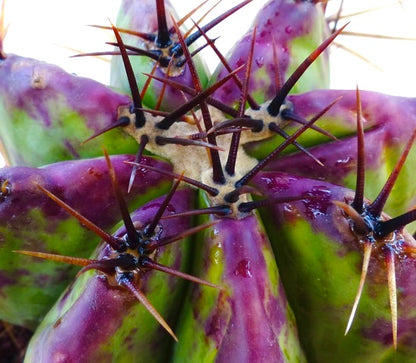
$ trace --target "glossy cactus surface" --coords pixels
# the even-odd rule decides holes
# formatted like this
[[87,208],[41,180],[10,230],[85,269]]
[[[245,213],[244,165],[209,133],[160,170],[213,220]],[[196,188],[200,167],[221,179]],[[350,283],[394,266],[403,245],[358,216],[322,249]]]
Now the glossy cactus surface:
[[[3,346],[8,347],[17,325],[34,331],[28,346],[18,346],[26,362],[165,362],[302,362],[411,361],[416,351],[414,323],[416,294],[413,284],[416,252],[414,233],[416,187],[412,181],[416,160],[413,142],[416,136],[416,99],[362,90],[329,89],[329,51],[349,29],[341,17],[329,17],[327,2],[296,0],[265,0],[228,53],[218,49],[215,28],[253,8],[255,0],[230,3],[222,14],[209,17],[216,4],[203,3],[182,17],[175,12],[175,2],[159,0],[122,0],[117,14],[106,24],[94,24],[89,30],[109,34],[109,41],[77,55],[73,61],[80,63],[95,56],[111,58],[110,86],[73,74],[47,62],[6,52],[5,1],[0,10],[0,136],[8,166],[0,170],[0,318],[7,333]],[[207,53],[216,54],[218,66],[207,64]]]

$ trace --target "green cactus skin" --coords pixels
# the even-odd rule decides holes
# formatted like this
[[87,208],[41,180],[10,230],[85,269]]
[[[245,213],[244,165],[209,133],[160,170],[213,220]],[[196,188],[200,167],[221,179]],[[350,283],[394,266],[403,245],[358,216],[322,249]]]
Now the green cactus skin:
[[[192,240],[198,244],[192,252],[193,268],[197,275],[222,286],[220,290],[191,286],[187,293],[178,293],[187,300],[166,301],[162,291],[155,291],[155,306],[163,315],[166,308],[179,318],[176,328],[180,339],[179,343],[168,342],[167,356],[158,344],[166,334],[143,306],[134,302],[120,282],[111,287],[111,274],[87,273],[78,276],[38,328],[26,356],[28,362],[67,360],[147,361],[151,360],[252,362],[317,361],[390,361],[396,359],[410,363],[414,355],[414,292],[413,281],[415,241],[396,221],[391,241],[383,240],[372,261],[356,319],[347,337],[342,337],[357,289],[363,252],[357,237],[353,218],[332,201],[351,203],[352,191],[333,183],[351,183],[354,173],[337,164],[327,173],[319,173],[321,166],[314,155],[308,154],[309,164],[293,150],[303,147],[318,151],[319,157],[330,158],[339,141],[341,149],[350,141],[355,143],[357,109],[354,97],[338,100],[341,91],[326,90],[287,96],[299,82],[287,83],[274,95],[259,95],[261,104],[245,107],[248,96],[243,89],[239,98],[241,104],[233,110],[215,102],[214,88],[221,92],[234,82],[231,75],[213,78],[209,89],[203,88],[208,78],[204,67],[190,59],[187,46],[180,45],[186,59],[187,81],[176,79],[191,86],[183,89],[187,99],[164,96],[161,109],[174,111],[168,114],[143,112],[140,95],[134,80],[139,72],[152,70],[155,61],[142,58],[139,68],[131,71],[126,46],[133,42],[114,28],[122,63],[115,67],[126,72],[133,101],[117,107],[117,123],[146,150],[167,159],[172,163],[173,172],[159,170],[161,178],[179,178],[197,188],[202,196],[196,207],[209,209],[207,219],[219,222]],[[367,139],[383,137],[383,146],[371,145],[368,150],[395,154],[403,142],[399,135],[414,132],[414,99],[396,99],[371,93],[363,106]],[[391,312],[385,270],[380,262],[386,262],[385,250],[398,254],[395,279],[398,289],[398,347],[395,351],[392,341]],[[295,78],[338,36],[336,32],[316,49],[292,74]],[[412,194],[412,184],[402,180],[397,186],[406,188],[403,199],[399,190],[391,199],[396,207]],[[287,3],[319,8],[321,4],[305,0],[272,0],[270,4]],[[368,164],[374,175],[393,159],[390,155]],[[407,118],[393,116],[388,105],[411,107]],[[301,160],[298,167],[292,165],[291,174],[278,173],[279,165],[297,158]],[[159,93],[150,90],[143,105],[155,107]],[[268,145],[266,141],[279,132],[291,134],[284,141]],[[138,153],[139,163],[128,163],[129,167],[153,171],[159,169],[144,165]],[[296,171],[307,173],[311,163],[316,180],[295,175]],[[311,44],[303,44],[302,39],[293,40],[301,55]],[[113,251],[106,249],[96,252],[103,262]],[[122,8],[119,22],[133,22]],[[411,175],[415,157],[412,150],[407,174]],[[137,322],[129,313],[137,309],[143,312]],[[141,323],[152,332],[143,337],[139,331]],[[322,20],[311,35],[322,36]],[[318,130],[310,130],[312,124],[321,112]],[[184,209],[192,215],[199,214],[190,203]],[[150,299],[153,295],[144,283],[140,288]],[[165,232],[174,234],[179,227],[173,224]],[[200,225],[205,218],[195,218],[190,225]],[[323,60],[323,79],[325,83],[328,70]],[[7,184],[1,184],[1,191],[7,198]],[[415,212],[404,215],[409,221],[416,218]],[[244,63],[253,64],[249,51]],[[297,117],[306,124],[299,128],[299,122],[291,122]],[[328,131],[343,141],[328,138]],[[188,185],[181,193],[194,193]],[[325,181],[326,174],[332,174],[334,180]],[[202,122],[199,130],[195,125],[197,118]],[[255,209],[264,207],[265,211],[258,214]],[[0,63],[8,60],[0,53]],[[113,70],[116,81],[122,77]],[[72,338],[74,342],[72,349],[68,343]],[[325,109],[334,100],[339,102]],[[281,202],[280,197],[290,198]]]
[[103,139],[96,139],[83,144],[89,137],[115,122],[117,118],[117,107],[129,104],[129,98],[115,92],[95,81],[70,74],[56,66],[33,59],[8,54],[5,60],[0,61],[0,136],[4,144],[11,165],[39,166],[65,160],[96,157],[101,156],[103,142],[111,154],[119,154],[134,153],[137,147],[133,141],[117,129],[103,135]]
[[[32,339],[24,362],[53,362],[57,360],[90,362],[95,361],[118,362],[163,362],[167,360],[174,341],[162,328],[143,306],[125,289],[110,282],[111,278],[102,273],[85,272],[63,294],[56,304],[47,315]],[[155,270],[141,271],[140,288],[158,311],[171,324],[175,323],[184,293],[184,280]],[[190,244],[183,240],[158,249],[153,259],[159,263],[180,270],[188,269],[190,254]],[[162,197],[144,205],[132,213],[133,222],[144,227],[150,222],[161,203]],[[178,213],[190,208],[193,202],[193,193],[190,189],[177,192],[168,206],[168,214]],[[171,236],[172,231],[179,233],[190,227],[190,217],[184,217],[164,221],[159,224],[161,238]],[[94,254],[100,258],[111,255],[111,248],[100,246]],[[126,232],[123,226],[115,232],[114,236],[123,236]],[[67,342],[73,340],[73,345]],[[171,225],[177,226],[174,230]]]
[[[415,347],[411,342],[413,333],[414,314],[412,290],[415,265],[414,252],[416,241],[406,231],[398,232],[395,242],[398,246],[395,266],[398,297],[398,346],[396,352],[392,345],[391,320],[387,282],[387,271],[383,254],[388,249],[381,243],[375,247],[371,258],[365,287],[350,331],[344,335],[351,309],[358,289],[361,273],[363,244],[351,230],[350,223],[343,212],[333,202],[353,199],[354,191],[325,182],[276,172],[265,172],[256,181],[257,185],[269,195],[277,191],[282,195],[302,195],[305,199],[274,206],[261,214],[267,226],[267,231],[271,239],[289,301],[296,315],[302,344],[310,362],[327,362],[337,355],[340,362],[374,361],[381,362],[399,361],[410,362],[415,353]],[[321,197],[308,200],[312,195]],[[330,338],[331,345],[327,345]]]
[[[76,273],[74,267],[35,259],[29,264],[26,257],[10,251],[16,250],[34,250],[86,258],[95,249],[98,239],[93,233],[85,229],[82,225],[53,202],[38,188],[37,184],[53,192],[101,228],[110,228],[120,219],[120,212],[112,191],[105,158],[97,158],[55,163],[42,168],[20,167],[7,167],[0,170],[1,183],[7,181],[7,193],[2,194],[0,200],[0,318],[9,322],[34,329],[51,306]],[[140,172],[130,194],[126,194],[126,201],[133,207],[139,205],[166,190],[168,182],[155,173],[146,171]],[[125,190],[129,182],[131,169],[125,162],[135,160],[131,155],[119,155],[112,158],[114,166],[118,173],[120,186]],[[169,164],[150,159],[146,161],[162,169],[170,170]]]

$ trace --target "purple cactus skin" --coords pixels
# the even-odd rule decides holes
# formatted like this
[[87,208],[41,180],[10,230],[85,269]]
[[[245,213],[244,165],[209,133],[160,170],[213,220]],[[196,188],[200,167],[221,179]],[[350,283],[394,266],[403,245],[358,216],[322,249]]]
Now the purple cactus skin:
[[220,292],[200,286],[193,285],[180,319],[178,335],[179,341],[175,347],[174,362],[195,362],[199,361],[212,362],[269,362],[304,361],[304,357],[298,341],[295,319],[287,302],[270,244],[261,224],[254,214],[239,220],[225,218],[205,233],[198,250],[195,269],[198,275],[224,287],[224,291]]
[[[355,193],[349,189],[325,182],[277,172],[264,172],[256,178],[255,185],[269,197],[278,193],[280,197],[297,195],[305,197],[301,200],[272,206],[263,216],[273,246],[278,252],[276,256],[286,292],[297,319],[302,344],[310,362],[326,362],[337,356],[342,357],[342,362],[373,361],[388,361],[393,358],[402,361],[409,361],[416,351],[416,346],[414,341],[415,309],[414,276],[416,276],[416,262],[414,258],[416,242],[405,230],[397,230],[395,244],[390,241],[378,242],[373,249],[364,290],[350,332],[345,336],[343,335],[359,284],[361,272],[363,243],[351,229],[351,221],[333,201],[352,202]],[[392,325],[387,278],[386,256],[389,250],[394,248],[398,308],[398,346],[395,352],[392,343]]]
[[[156,39],[151,41],[147,41],[137,36],[126,34],[123,35],[123,42],[127,45],[137,47],[146,50],[159,50],[166,56],[170,57],[169,51],[174,45],[178,43],[178,37],[173,33],[169,32],[166,40],[163,40],[163,45],[157,45],[158,39],[157,35],[159,30],[155,0],[142,0],[138,1],[130,0],[123,0],[119,12],[117,23],[118,28],[155,35]],[[175,88],[165,85],[161,82],[153,80],[148,87],[143,97],[143,103],[146,107],[155,108],[156,106],[162,110],[173,110],[184,103],[184,96]],[[150,60],[145,56],[132,56],[130,59],[140,90],[146,83],[148,78],[144,73],[150,74],[155,65],[154,61]],[[110,85],[129,95],[131,91],[126,78],[124,68],[120,57],[113,57],[112,62]],[[187,65],[177,65],[183,63],[183,57],[178,59],[179,63],[176,61],[171,64],[168,78],[172,78],[176,82],[193,88],[193,83],[192,76]],[[205,86],[207,82],[207,69],[200,56],[197,55],[192,58],[197,65],[202,86]],[[174,10],[169,1],[164,1],[164,5],[166,14],[166,21],[168,28],[172,28],[172,22],[170,14],[178,21]],[[167,66],[165,63],[162,67],[158,66],[153,75],[164,79],[167,75]],[[164,95],[161,102],[158,106],[158,99],[160,95]]]
[[[10,252],[19,249],[33,250],[85,257],[95,248],[98,239],[48,197],[37,187],[36,183],[53,192],[101,228],[110,228],[121,218],[117,202],[112,191],[106,161],[102,158],[56,163],[42,168],[20,167],[7,167],[0,169],[0,182],[2,186],[0,197],[0,318],[16,324],[33,328],[38,324],[38,320],[42,317],[74,276],[76,270],[69,266],[61,266],[49,261],[35,260],[28,265],[26,257]],[[128,203],[133,206],[139,205],[166,190],[167,179],[156,173],[138,168],[138,174],[130,194],[126,195]],[[112,156],[112,161],[118,175],[121,188],[127,189],[132,168],[124,163],[135,159],[133,155]],[[143,162],[163,170],[172,170],[169,164],[150,158],[144,158]]]
[[[298,0],[273,0],[267,2],[257,15],[250,30],[234,46],[227,57],[228,62],[232,70],[246,63],[249,55],[251,40],[255,26],[257,32],[255,40],[252,70],[250,74],[249,94],[260,104],[273,98],[276,94],[278,89],[299,64],[309,54],[328,36],[328,30],[323,14],[321,5],[310,1]],[[293,93],[305,92],[313,89],[328,87],[329,80],[328,67],[328,56],[324,55],[317,60],[292,90]],[[240,100],[241,88],[234,82],[230,82],[215,93],[214,97],[223,102],[230,105],[236,104]],[[220,64],[211,80],[219,80],[229,73],[224,66]],[[244,80],[244,69],[238,73],[240,80]]]
[[[103,273],[87,272],[80,275],[64,293],[39,327],[28,348],[24,362],[57,362],[140,361],[166,361],[170,351],[170,346],[174,341],[148,312],[133,296],[126,288],[109,283],[113,277],[106,277]],[[149,270],[140,273],[140,288],[158,311],[172,325],[176,321],[183,291],[183,280],[159,271]],[[157,249],[153,260],[182,271],[187,265],[189,246],[186,242],[180,241]],[[180,217],[173,219],[160,220],[160,232],[158,239],[176,235],[191,227],[191,217]],[[159,198],[143,206],[131,214],[133,222],[140,230],[151,222],[163,200]],[[193,193],[189,188],[176,192],[167,208],[167,214],[179,213],[190,209],[193,202]],[[114,257],[114,250],[107,246],[101,246],[94,255],[100,259]],[[124,236],[127,230],[123,227],[114,232],[114,236]]]
[[[378,246],[371,262],[368,279],[369,291],[363,294],[356,322],[347,338],[340,337],[357,288],[360,271],[361,246],[348,217],[332,202],[351,201],[353,192],[325,182],[275,172],[258,174],[260,169],[249,169],[257,163],[262,169],[265,165],[247,157],[238,142],[232,143],[227,164],[223,170],[224,160],[211,150],[211,154],[183,151],[184,141],[177,139],[183,152],[171,157],[177,169],[190,161],[197,165],[191,176],[203,182],[210,199],[208,207],[226,207],[233,216],[221,218],[215,227],[204,233],[203,243],[195,255],[197,274],[225,287],[220,291],[193,287],[183,312],[179,328],[180,341],[174,352],[176,362],[185,360],[250,361],[305,361],[297,336],[293,315],[286,299],[269,242],[256,214],[250,209],[246,212],[252,188],[246,184],[254,178],[254,185],[268,196],[306,196],[299,202],[289,202],[280,207],[272,206],[267,224],[268,234],[272,236],[289,294],[302,325],[303,342],[311,361],[332,361],[336,356],[355,361],[364,358],[369,361],[377,361],[392,354],[391,337],[392,332],[385,271],[379,262],[386,262],[385,251],[399,254],[396,279],[400,290],[399,305],[400,329],[398,357],[414,357],[413,344],[410,334],[413,328],[413,287],[405,278],[406,273],[414,275],[413,255],[415,242],[406,232],[394,231],[401,239],[391,247],[386,239]],[[89,272],[80,276],[61,298],[40,326],[29,348],[26,361],[40,361],[167,360],[166,356],[156,357],[157,352],[163,354],[168,350],[160,347],[161,333],[170,339],[148,312],[119,286],[112,286],[113,276]],[[155,273],[147,271],[143,275],[141,289],[151,301],[154,292],[157,310],[169,319],[166,309],[174,308],[172,314],[176,316],[181,299],[169,300],[177,290],[172,277],[156,277]],[[189,129],[172,118],[147,118],[144,126],[129,122],[138,141],[145,135],[156,147],[155,152],[161,151],[160,137],[170,135],[167,131],[174,123],[178,136]],[[242,140],[240,144],[268,137],[281,119],[269,109],[259,111],[263,130],[259,138],[254,137],[255,120],[244,120],[252,129],[243,132],[252,136]],[[175,210],[190,211],[192,202],[185,202],[193,191],[186,189],[174,195],[180,200],[171,203]],[[355,132],[355,123],[351,124],[346,121],[328,128],[341,138]],[[143,212],[142,225],[150,222],[160,202],[154,201],[140,209],[132,218]],[[176,234],[186,224],[190,226],[192,221],[185,217],[185,223],[162,221],[163,233]],[[332,100],[325,99],[325,105],[315,110],[308,104],[295,103],[295,107],[305,108],[305,119],[318,113]],[[116,252],[105,246],[97,252],[102,264]],[[127,119],[131,121],[139,114],[139,103],[133,116],[129,108]],[[320,144],[320,139],[306,137],[299,140],[311,140],[307,145]],[[1,191],[7,198],[9,184],[1,183]],[[159,282],[163,279],[169,293],[163,294]],[[166,252],[176,263],[183,258]],[[162,247],[157,254],[158,261],[165,255]],[[313,6],[307,1],[296,1],[303,6]],[[205,122],[208,107],[202,107]],[[275,95],[275,89],[272,95],[263,96],[265,101]],[[161,134],[156,135],[148,131],[153,128]],[[206,104],[202,96],[197,103]],[[211,129],[207,121],[204,132]],[[236,162],[237,154],[244,162]],[[209,135],[216,142],[215,132]],[[281,4],[274,0],[269,6]],[[118,48],[124,48],[117,38]],[[133,98],[139,94],[132,89]],[[171,249],[183,248],[175,244]],[[243,116],[243,105],[238,115]],[[274,107],[277,114],[282,108]],[[152,287],[153,276],[157,282]],[[194,156],[186,159],[184,154]],[[140,308],[143,314],[135,313]]]
[[[294,148],[290,148],[291,154],[276,158],[267,165],[268,170],[282,171],[289,173],[319,180],[323,180],[351,188],[355,188],[357,157],[356,120],[357,110],[355,90],[318,90],[299,95],[294,95],[287,97],[293,106],[293,112],[307,119],[314,115],[331,101],[342,97],[316,124],[322,128],[328,130],[341,140],[328,142],[328,139],[316,132],[309,132],[303,135],[298,139],[301,144],[310,146],[309,151],[325,165],[320,166],[303,153],[293,153]],[[370,198],[374,198],[381,188],[388,176],[410,134],[416,129],[416,100],[412,98],[398,97],[367,91],[360,91],[361,97],[363,121],[365,132],[366,158],[366,195]],[[416,155],[413,150],[408,158],[385,209],[389,214],[394,215],[412,207],[415,201],[416,189],[411,177],[413,172]]]
[[69,74],[59,67],[37,60],[10,54],[0,61],[0,115],[1,137],[7,151],[7,156],[12,165],[39,166],[63,160],[102,156],[102,147],[103,141],[110,153],[135,153],[137,148],[135,142],[119,130],[114,130],[104,135],[98,140],[92,140],[85,144],[81,143],[104,128],[114,124],[117,120],[117,109],[130,103],[130,98],[117,93],[95,81]]

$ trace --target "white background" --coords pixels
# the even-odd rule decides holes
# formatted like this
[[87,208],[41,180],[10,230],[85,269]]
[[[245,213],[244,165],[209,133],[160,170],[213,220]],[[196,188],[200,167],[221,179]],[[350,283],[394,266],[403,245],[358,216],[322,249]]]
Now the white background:
[[[120,0],[73,0],[69,1],[43,0],[6,0],[6,23],[9,27],[4,46],[5,51],[39,59],[58,64],[71,72],[96,79],[104,83],[108,83],[108,59],[84,58],[69,58],[79,52],[89,52],[111,49],[103,43],[113,39],[110,32],[85,26],[89,24],[109,25],[109,20],[115,22]],[[372,61],[377,67],[369,64],[334,46],[331,50],[331,75],[333,88],[355,88],[356,84],[361,88],[392,94],[415,97],[416,93],[416,41],[382,40],[378,39],[343,35],[338,41]],[[350,18],[351,23],[346,30],[394,36],[416,37],[416,26],[414,20],[416,13],[416,0],[345,0],[343,13],[348,14],[387,5],[383,8]],[[216,44],[222,51],[226,51],[249,27],[257,9],[265,4],[266,0],[254,0],[245,8],[208,33],[214,38],[221,35]],[[171,0],[181,16],[202,1]],[[223,0],[205,20],[209,20],[242,0]],[[206,48],[204,55],[211,69],[215,68],[217,61],[211,50]],[[331,0],[328,6],[330,14],[334,14],[338,9],[339,0]],[[210,8],[217,0],[210,0],[204,9]]]

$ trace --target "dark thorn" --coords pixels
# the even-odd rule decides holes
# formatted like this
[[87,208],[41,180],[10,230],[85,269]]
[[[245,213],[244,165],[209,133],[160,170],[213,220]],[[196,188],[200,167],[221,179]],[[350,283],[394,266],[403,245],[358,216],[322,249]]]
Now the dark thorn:
[[[203,44],[191,53],[191,56],[192,58],[208,46],[208,44]],[[181,60],[179,60],[176,64],[177,67],[181,67],[185,65],[187,62],[187,60],[185,59]],[[214,42],[219,38],[216,38],[211,41]]]
[[401,229],[410,223],[416,220],[416,208],[410,211],[399,216],[386,221],[382,221],[377,224],[374,232],[376,236],[381,238],[386,236],[394,231]]
[[188,229],[177,235],[163,239],[158,242],[150,242],[150,244],[146,246],[146,249],[147,253],[151,253],[158,248],[165,246],[183,239],[189,236],[193,235],[202,231],[218,223],[220,221],[216,220],[218,221],[215,221],[204,224]]
[[[250,74],[252,67],[252,63],[254,51],[255,41],[257,29],[255,25],[253,32],[251,40],[249,53],[247,61],[245,74],[244,81],[239,102],[239,115],[241,118],[244,114],[246,103],[247,97],[250,78]],[[239,147],[241,132],[232,133],[232,137],[229,150],[227,161],[225,167],[225,169],[229,175],[233,176],[235,173],[235,168]]]
[[348,23],[334,33],[316,48],[297,68],[291,75],[283,85],[276,96],[270,103],[267,108],[270,115],[276,117],[279,113],[282,105],[285,99],[293,87],[299,79],[308,68],[316,59],[333,41],[342,31],[348,24]]
[[[156,38],[156,35],[152,33],[146,33],[134,31],[129,29],[117,28],[120,33],[128,34],[131,35],[139,37],[145,40],[150,42],[154,42]],[[107,26],[95,25],[90,25],[88,26],[93,27],[101,29],[112,30],[112,27]]]
[[124,270],[132,270],[136,268],[138,263],[137,258],[132,255],[128,253],[123,253],[125,254],[120,254],[117,258],[97,260],[93,261],[89,264],[84,267],[78,272],[77,276],[78,276],[90,270],[97,270],[102,272],[108,275],[114,275],[116,267],[120,267]]
[[138,234],[135,228],[129,213],[128,208],[119,186],[112,163],[106,150],[104,148],[104,154],[107,164],[109,171],[109,173],[113,190],[114,193],[118,202],[124,224],[126,229],[128,240],[128,244],[131,248],[135,248],[139,242],[138,243],[139,238]]
[[173,144],[185,146],[196,146],[203,147],[220,151],[224,151],[223,149],[216,145],[211,144],[203,141],[197,140],[189,139],[174,137],[173,138],[160,136],[159,135],[155,137],[155,142],[159,145]]
[[365,150],[364,133],[362,117],[362,111],[360,93],[358,87],[356,89],[357,127],[357,170],[356,187],[354,199],[351,205],[360,215],[363,211],[364,205],[365,174]]
[[295,132],[265,158],[261,161],[251,170],[244,176],[234,184],[237,189],[248,183],[257,173],[261,170],[278,154],[282,151],[289,145],[295,141],[297,137],[310,128],[310,126],[326,113],[337,101],[338,99],[334,101],[322,110],[310,120],[310,121]]
[[[102,51],[98,52],[93,52],[83,53],[72,55],[71,54],[70,58],[92,57],[107,56],[112,56],[121,55],[121,52],[119,51]],[[137,53],[133,52],[127,52],[127,55],[138,55]]]
[[172,124],[176,122],[177,119],[185,114],[197,105],[203,102],[207,97],[213,93],[233,76],[233,74],[237,73],[243,66],[237,68],[233,73],[229,74],[219,81],[201,92],[196,94],[196,96],[189,101],[172,112],[166,117],[155,125],[161,129],[169,129]]
[[[218,195],[219,191],[217,189],[204,184],[196,180],[183,176],[182,180],[187,183],[201,189],[206,191],[206,192],[212,196],[214,196]],[[171,172],[170,172],[147,165],[139,163],[129,162],[126,161],[125,163],[138,166],[158,173],[169,177],[173,179],[177,179],[181,176],[175,173]]]
[[199,215],[210,214],[219,215],[223,216],[231,214],[231,208],[227,205],[219,205],[221,206],[217,206],[200,209],[193,210],[180,213],[177,213],[169,215],[164,216],[160,219],[168,219],[182,217],[194,216]]
[[[230,73],[232,73],[232,69],[226,59],[218,49],[215,45],[214,43],[206,34],[196,23],[194,23],[195,25],[201,33],[205,38],[208,45],[210,45],[213,50],[226,70]],[[257,111],[260,107],[258,104],[250,94],[247,94],[247,100],[251,108]],[[243,88],[243,82],[242,82],[237,74],[235,74],[233,78],[237,86],[242,90]]]
[[258,190],[250,186],[245,185],[232,191],[226,194],[223,199],[228,203],[234,203],[238,201],[240,195],[246,194],[251,193],[249,194],[261,195]]
[[130,278],[126,277],[120,279],[119,282],[120,285],[126,287],[135,297],[148,311],[166,331],[173,337],[177,343],[178,339],[172,330],[167,323],[157,311],[146,297],[133,283]]
[[416,137],[416,128],[412,134],[403,151],[399,159],[389,177],[382,189],[376,198],[370,206],[368,206],[368,211],[375,216],[380,216],[388,197],[390,194],[409,153]]
[[302,200],[307,199],[303,196],[283,197],[274,196],[270,197],[271,198],[260,200],[241,203],[238,207],[238,210],[243,213],[248,213],[255,209],[266,206],[269,206],[274,204],[285,203],[289,202]]
[[[247,0],[232,8],[223,14],[219,16],[201,28],[205,33],[227,18],[235,12],[246,5],[253,0]],[[197,31],[192,34],[186,39],[186,47],[188,47],[196,41],[202,35],[200,31]],[[184,45],[180,44],[174,46],[171,50],[171,54],[178,56],[184,54]]]
[[239,118],[235,118],[224,121],[215,125],[209,130],[208,129],[207,134],[211,133],[216,132],[225,128],[234,127],[243,127],[250,128],[252,132],[257,133],[257,132],[261,132],[263,130],[264,124],[263,120],[259,119],[253,119],[246,117],[237,117]]
[[170,113],[167,111],[155,110],[153,109],[141,108],[142,111],[146,113],[148,113],[154,116],[158,116],[165,117],[169,115]]
[[135,108],[134,112],[136,116],[135,124],[136,128],[144,127],[146,120],[143,112],[138,109],[142,108],[142,103],[138,86],[136,82],[134,72],[129,59],[126,49],[119,33],[116,27],[112,24],[111,24],[113,31],[117,41],[117,44],[120,50],[124,66],[132,96],[133,102]]
[[[311,153],[305,148],[296,141],[294,141],[293,144],[297,148],[308,156],[320,166],[324,166],[324,164]],[[270,130],[277,133],[286,139],[290,137],[290,135],[288,134],[278,126],[274,123],[270,123],[269,128]]]
[[334,22],[333,27],[331,33],[334,33],[336,31],[338,23],[340,19],[341,13],[343,8],[343,4],[344,0],[341,0],[336,16]]
[[[285,120],[289,121],[293,121],[304,125],[305,124],[307,123],[307,120],[300,116],[295,114],[292,110],[288,109],[284,109],[281,113],[281,117]],[[312,124],[311,129],[316,131],[329,138],[335,141],[340,141],[336,137],[326,130],[325,130],[318,126]],[[336,99],[339,100],[343,97],[342,96],[338,98]]]
[[129,125],[131,120],[130,119],[130,118],[126,116],[121,116],[117,121],[117,122],[112,125],[106,127],[100,130],[93,135],[82,142],[82,144],[84,144],[93,139],[107,132],[119,127],[125,127]]
[[170,38],[170,34],[168,29],[166,19],[166,15],[164,3],[164,0],[157,0],[156,2],[157,10],[158,32],[158,34],[155,42],[157,47],[161,48],[165,48],[172,44],[172,42]]
[[[146,135],[142,135],[140,139],[140,142],[138,150],[135,157],[135,162],[138,163],[141,161],[142,155],[145,148],[149,140],[148,136]],[[128,193],[130,193],[132,187],[136,176],[138,167],[136,165],[134,166],[133,166],[129,181],[127,192]]]
[[[186,20],[187,20],[197,11],[210,0],[205,0],[199,5],[190,11],[183,17],[177,21],[177,25],[179,26],[183,25]],[[175,33],[175,28],[173,27],[169,30],[171,34]]]
[[[205,93],[210,89],[214,91],[229,79],[221,80],[206,90],[202,91],[201,83],[188,49],[180,31],[174,19],[172,19],[179,41],[182,46],[183,53],[188,62],[189,70],[191,74],[197,96],[194,98],[200,105],[205,127],[205,131],[212,127],[212,123],[210,113],[207,105],[204,99],[211,93]],[[225,184],[225,179],[222,168],[221,162],[218,151],[214,149],[209,149],[209,151],[213,172],[213,182],[220,184]],[[210,144],[216,145],[216,135],[208,135],[207,140]],[[156,125],[163,123],[163,120]],[[193,108],[193,105],[189,110]]]
[[156,262],[145,256],[140,256],[140,263],[143,268],[147,268],[156,270],[190,281],[199,284],[220,289],[219,286],[198,278],[189,274],[182,272],[160,264]]
[[[151,74],[143,73],[147,76],[161,82],[165,83],[170,86],[182,91],[192,96],[196,96],[197,92],[192,88],[182,84],[166,78],[162,78]],[[219,101],[208,96],[205,101],[209,104],[229,115],[233,117],[237,117],[238,113],[236,110]]]
[[155,214],[150,224],[145,227],[144,232],[145,236],[149,237],[152,236],[158,223],[159,223],[161,217],[165,211],[173,196],[182,180],[183,176],[183,172],[178,179],[176,181],[169,192],[164,199],[158,210]]
[[[147,56],[147,57],[156,61],[163,67],[167,67],[169,63],[170,59],[171,58],[163,57],[161,52],[159,51],[149,51],[133,46],[128,45],[124,45],[125,48],[127,52],[127,55],[136,56]],[[120,45],[117,43],[112,42],[108,42],[105,44],[116,46],[118,47]],[[120,50],[120,55],[122,54]]]

